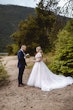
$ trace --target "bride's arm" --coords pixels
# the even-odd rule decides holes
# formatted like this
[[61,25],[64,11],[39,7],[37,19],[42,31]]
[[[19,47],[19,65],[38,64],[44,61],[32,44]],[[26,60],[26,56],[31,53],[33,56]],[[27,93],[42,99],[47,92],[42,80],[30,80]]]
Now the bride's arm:
[[38,62],[42,61],[42,58],[36,58],[38,59],[33,59],[33,62]]
[[39,62],[42,61],[42,57],[39,57],[35,59],[35,62]]

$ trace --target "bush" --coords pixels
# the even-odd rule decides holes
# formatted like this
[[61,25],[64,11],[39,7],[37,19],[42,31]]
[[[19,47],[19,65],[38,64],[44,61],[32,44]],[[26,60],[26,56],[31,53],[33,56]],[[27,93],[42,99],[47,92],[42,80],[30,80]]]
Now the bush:
[[[62,74],[66,76],[72,76],[73,78],[73,30],[69,30],[72,29],[73,29],[73,20],[72,20],[66,25],[66,29],[65,27],[60,33],[59,31],[58,38],[56,45],[56,54],[54,60],[51,64],[50,67],[53,72],[57,74]],[[72,28],[69,28],[70,27]]]
[[8,79],[8,75],[6,70],[4,68],[1,62],[0,63],[0,86],[6,83]]
[[18,50],[19,49],[17,44],[11,44],[13,45],[8,45],[7,48],[8,54],[11,55],[16,55]]

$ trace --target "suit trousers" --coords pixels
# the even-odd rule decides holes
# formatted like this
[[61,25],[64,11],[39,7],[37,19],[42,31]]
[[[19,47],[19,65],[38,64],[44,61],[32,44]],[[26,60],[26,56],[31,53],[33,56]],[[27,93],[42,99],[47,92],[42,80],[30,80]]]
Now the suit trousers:
[[22,84],[22,80],[23,74],[25,67],[19,67],[18,79],[18,84]]

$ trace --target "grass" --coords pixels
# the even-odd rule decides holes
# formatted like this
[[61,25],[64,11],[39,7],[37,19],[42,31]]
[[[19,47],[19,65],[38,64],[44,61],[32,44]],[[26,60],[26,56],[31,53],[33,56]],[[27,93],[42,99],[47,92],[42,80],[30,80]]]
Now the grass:
[[33,68],[33,64],[29,65],[25,68],[28,69],[32,69]]

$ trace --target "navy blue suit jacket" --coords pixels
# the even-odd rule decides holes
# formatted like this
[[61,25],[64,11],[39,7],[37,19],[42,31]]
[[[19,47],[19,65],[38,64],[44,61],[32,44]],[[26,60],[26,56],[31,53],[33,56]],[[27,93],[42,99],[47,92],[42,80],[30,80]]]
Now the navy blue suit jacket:
[[21,68],[26,66],[26,64],[27,66],[26,61],[24,57],[25,57],[25,52],[24,54],[22,50],[19,50],[17,56],[18,54],[18,68]]

